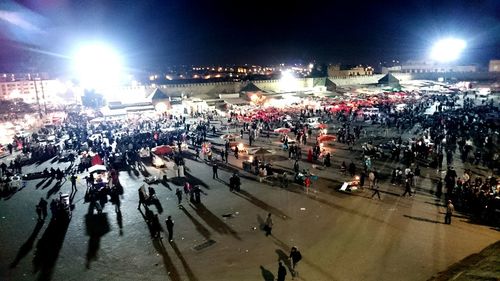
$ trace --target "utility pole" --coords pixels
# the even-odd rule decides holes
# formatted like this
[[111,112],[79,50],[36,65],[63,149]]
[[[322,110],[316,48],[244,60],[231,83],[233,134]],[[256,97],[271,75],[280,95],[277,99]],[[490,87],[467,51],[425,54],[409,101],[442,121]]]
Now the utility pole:
[[41,74],[40,76],[41,88],[43,100],[44,110],[45,115],[47,115],[47,109],[45,96],[44,91],[43,82],[43,78]]
[[43,116],[41,111],[41,107],[39,99],[38,90],[36,82],[36,78],[35,80],[31,74],[30,75],[30,80],[33,81],[35,90],[37,105],[38,105],[38,109],[39,117],[42,118]]

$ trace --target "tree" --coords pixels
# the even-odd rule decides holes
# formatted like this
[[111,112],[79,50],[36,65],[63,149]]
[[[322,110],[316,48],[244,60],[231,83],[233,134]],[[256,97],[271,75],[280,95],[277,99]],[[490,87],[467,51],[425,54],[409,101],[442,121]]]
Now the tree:
[[95,90],[85,90],[83,95],[82,98],[82,104],[83,106],[92,108],[97,109],[104,106],[105,102],[103,95],[95,92]]

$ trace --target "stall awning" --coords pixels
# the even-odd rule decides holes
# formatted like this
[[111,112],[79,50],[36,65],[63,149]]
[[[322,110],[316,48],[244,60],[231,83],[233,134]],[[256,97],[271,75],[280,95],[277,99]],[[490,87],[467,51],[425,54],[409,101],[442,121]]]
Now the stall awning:
[[127,113],[134,112],[150,111],[154,111],[155,109],[153,105],[148,105],[150,106],[142,106],[134,107],[130,107],[126,109]]
[[250,104],[250,102],[246,100],[239,98],[233,98],[231,99],[224,99],[224,103],[225,102],[229,104],[236,105],[246,105]]

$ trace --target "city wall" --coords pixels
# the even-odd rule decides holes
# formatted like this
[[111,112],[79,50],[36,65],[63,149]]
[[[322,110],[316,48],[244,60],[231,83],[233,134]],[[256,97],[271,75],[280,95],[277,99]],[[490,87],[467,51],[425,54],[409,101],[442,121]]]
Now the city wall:
[[[251,81],[229,82],[215,82],[203,83],[179,84],[159,85],[157,87],[170,96],[182,96],[206,98],[218,98],[218,94],[226,94],[239,93],[246,86],[250,83],[252,83],[263,91],[272,92],[288,92],[300,90],[311,90],[317,86],[325,86],[326,78],[338,86],[354,86],[359,85],[376,84],[385,74],[375,74],[377,75],[349,77],[299,78],[288,81],[278,80],[265,80]],[[446,77],[446,79],[455,78],[459,80],[475,80],[479,81],[486,80],[500,80],[500,73],[484,72],[476,72],[474,73],[394,73],[393,75],[401,81],[415,80],[417,79],[436,80],[441,77]]]

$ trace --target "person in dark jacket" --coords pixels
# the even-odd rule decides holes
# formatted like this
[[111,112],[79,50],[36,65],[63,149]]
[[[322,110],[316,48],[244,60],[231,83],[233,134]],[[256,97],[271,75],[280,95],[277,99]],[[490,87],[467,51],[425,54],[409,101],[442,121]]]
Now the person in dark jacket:
[[284,266],[282,261],[279,261],[279,264],[277,277],[277,281],[285,281],[285,279],[287,272],[285,266]]
[[141,203],[146,208],[147,208],[146,203],[146,198],[144,193],[145,193],[143,188],[142,187],[138,189],[139,201],[138,208],[136,209],[140,210]]
[[297,267],[298,262],[302,259],[301,253],[300,252],[296,246],[293,246],[290,253],[289,257],[291,261],[291,268],[292,276],[294,277],[298,276]]
[[217,163],[214,163],[212,167],[213,171],[213,179],[217,179],[216,178],[218,179],[218,167]]
[[174,222],[171,217],[172,216],[168,216],[167,220],[165,221],[167,229],[168,234],[168,238],[169,242],[172,242],[173,240],[173,232]]

